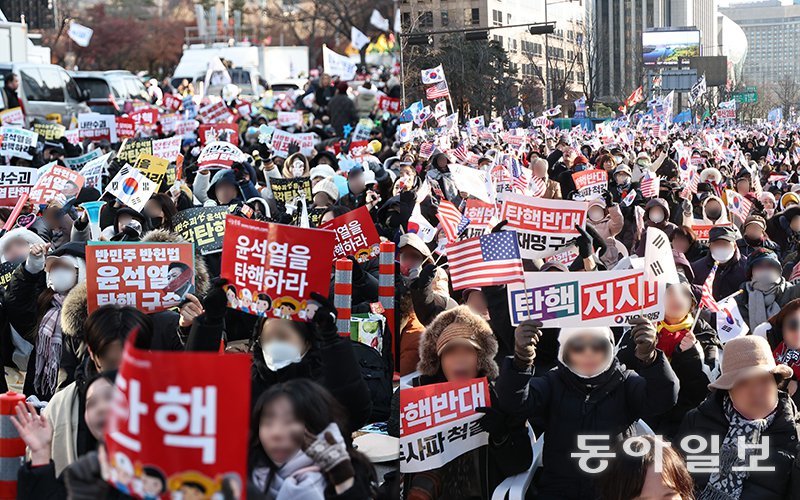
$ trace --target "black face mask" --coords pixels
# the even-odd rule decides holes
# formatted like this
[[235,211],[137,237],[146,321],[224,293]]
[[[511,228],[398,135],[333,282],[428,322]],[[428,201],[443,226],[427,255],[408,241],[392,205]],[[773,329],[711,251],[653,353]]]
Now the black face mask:
[[150,220],[151,224],[153,228],[161,228],[163,224],[163,217],[151,217]]
[[745,241],[749,246],[754,247],[761,246],[763,243],[763,239],[759,237],[760,238],[755,238],[745,235],[744,238]]

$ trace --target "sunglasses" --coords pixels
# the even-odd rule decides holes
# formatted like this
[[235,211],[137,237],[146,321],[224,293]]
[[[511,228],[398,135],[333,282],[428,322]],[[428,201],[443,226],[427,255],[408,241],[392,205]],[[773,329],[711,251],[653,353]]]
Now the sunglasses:
[[577,341],[569,344],[569,351],[576,353],[583,353],[587,348],[596,353],[599,352],[603,352],[606,350],[608,343],[602,340],[595,340],[591,341]]

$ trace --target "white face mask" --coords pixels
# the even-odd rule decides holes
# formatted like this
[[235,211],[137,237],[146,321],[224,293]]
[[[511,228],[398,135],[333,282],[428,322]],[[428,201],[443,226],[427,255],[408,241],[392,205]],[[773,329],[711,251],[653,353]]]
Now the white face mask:
[[301,177],[303,174],[305,169],[304,168],[304,164],[303,162],[299,160],[295,160],[292,165],[292,173],[294,177]]
[[752,281],[766,284],[767,283],[775,283],[779,282],[781,277],[780,273],[773,269],[759,269],[753,271],[752,276]]
[[271,371],[277,371],[291,364],[301,361],[302,356],[299,350],[295,345],[285,342],[276,340],[268,343],[262,346],[262,351],[266,365]]
[[733,257],[735,252],[734,248],[727,246],[729,247],[712,249],[711,252],[712,258],[719,263],[724,263],[728,261]]
[[58,293],[65,293],[75,286],[77,279],[75,270],[72,270],[63,268],[59,268],[47,273],[47,286],[51,289]]
[[618,165],[622,163],[623,161],[623,157],[621,156],[614,156],[615,163]]
[[659,223],[663,221],[664,219],[664,214],[661,210],[650,211],[648,218],[654,223]]

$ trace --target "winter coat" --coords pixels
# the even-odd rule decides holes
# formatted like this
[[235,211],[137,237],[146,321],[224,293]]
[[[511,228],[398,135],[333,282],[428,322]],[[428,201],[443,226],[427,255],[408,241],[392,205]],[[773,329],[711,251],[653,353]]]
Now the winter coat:
[[[775,302],[782,307],[792,300],[800,297],[800,285],[796,284],[792,284],[781,277],[781,282],[775,296]],[[758,325],[750,325],[749,297],[749,293],[745,286],[745,282],[741,284],[742,293],[738,294],[735,298],[738,308],[743,320],[753,329]]]
[[375,107],[377,100],[376,94],[363,89],[361,89],[355,98],[354,103],[359,118],[365,118],[369,117]]
[[30,461],[26,461],[19,469],[17,477],[17,499],[58,500],[69,498],[84,500],[88,499],[103,500],[131,499],[131,497],[117,490],[101,478],[98,454],[93,450],[77,460],[60,475],[56,475],[53,460],[47,465],[32,468]]
[[[738,291],[744,282],[748,281],[746,269],[746,259],[737,252],[729,261],[718,266],[712,288],[712,294],[715,300],[720,300]],[[713,268],[714,261],[710,254],[701,259],[692,263],[692,268],[694,275],[693,283],[702,286]]]
[[783,254],[789,253],[795,249],[792,248],[793,234],[789,225],[792,218],[800,213],[800,207],[793,206],[781,212],[777,213],[767,220],[767,227],[766,232],[769,238],[779,246]]
[[[762,432],[762,438],[769,437],[769,449],[766,462],[775,471],[751,471],[745,480],[740,498],[742,500],[776,500],[794,498],[800,498],[800,470],[796,463],[798,456],[798,437],[800,437],[800,414],[785,392],[780,391],[775,417],[771,425]],[[712,436],[717,436],[721,445],[728,430],[729,423],[723,409],[724,398],[728,391],[718,390],[711,393],[704,402],[687,414],[673,443],[679,443],[683,437],[692,435],[703,436],[709,443]],[[709,481],[710,473],[694,472],[692,476],[694,480],[696,493],[702,491]]]
[[[643,257],[644,255],[646,244],[646,239],[644,236],[647,228],[654,227],[664,232],[669,239],[677,228],[677,226],[669,221],[671,212],[667,201],[661,198],[654,198],[649,200],[645,206],[645,212],[643,217],[644,221],[644,228],[642,232],[643,235],[636,250],[636,255]],[[658,206],[662,208],[665,213],[665,219],[657,224],[649,219],[649,214],[651,209]]]
[[541,198],[550,199],[562,199],[561,185],[555,180],[547,179],[544,193]]
[[[619,205],[614,204],[610,207],[606,208],[602,201],[594,201],[589,203],[590,208],[596,205],[602,208],[605,214],[603,218],[598,221],[594,221],[587,219],[587,223],[591,225],[605,242],[606,246],[611,249],[616,247],[616,237],[622,230],[624,226],[624,220]],[[612,267],[618,262],[617,251],[608,251],[603,253],[601,259],[608,269]]]
[[431,158],[429,162],[430,167],[426,174],[426,176],[429,180],[438,184],[442,191],[446,199],[458,207],[461,203],[460,191],[457,186],[452,174],[449,170],[445,172],[439,170],[435,167],[441,154],[444,155],[444,153],[438,153]]
[[419,344],[423,335],[425,328],[419,321],[413,310],[409,312],[408,317],[400,329],[400,346],[398,371],[402,377],[415,371],[419,358]]
[[781,256],[781,250],[779,245],[769,239],[764,239],[760,245],[754,246],[750,246],[744,238],[739,238],[736,243],[739,250],[740,254],[746,258],[757,248],[764,248],[773,251],[776,255]]
[[537,486],[541,498],[579,499],[594,498],[594,476],[581,471],[577,460],[569,455],[576,450],[576,436],[588,434],[611,436],[612,440],[625,435],[638,419],[663,414],[678,401],[678,381],[663,353],[657,351],[656,360],[647,366],[636,359],[630,367],[637,371],[626,370],[615,360],[611,367],[600,375],[590,379],[591,389],[586,380],[580,378],[562,364],[542,376],[532,377],[532,368],[520,371],[514,365],[511,357],[505,359],[496,385],[500,409],[515,416],[544,419],[545,425],[543,456],[544,470]]
[[339,136],[343,136],[343,129],[345,125],[349,125],[353,126],[358,120],[358,115],[353,101],[346,94],[337,94],[328,102],[328,114],[330,118],[330,123]]

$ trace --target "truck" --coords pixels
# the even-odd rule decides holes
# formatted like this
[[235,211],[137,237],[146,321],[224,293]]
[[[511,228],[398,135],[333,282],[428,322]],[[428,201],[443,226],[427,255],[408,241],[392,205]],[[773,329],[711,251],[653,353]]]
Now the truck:
[[35,45],[31,39],[33,37],[41,38],[41,35],[28,35],[27,24],[7,21],[5,16],[0,10],[0,61],[7,63],[35,63],[46,64],[50,63],[50,48]]

